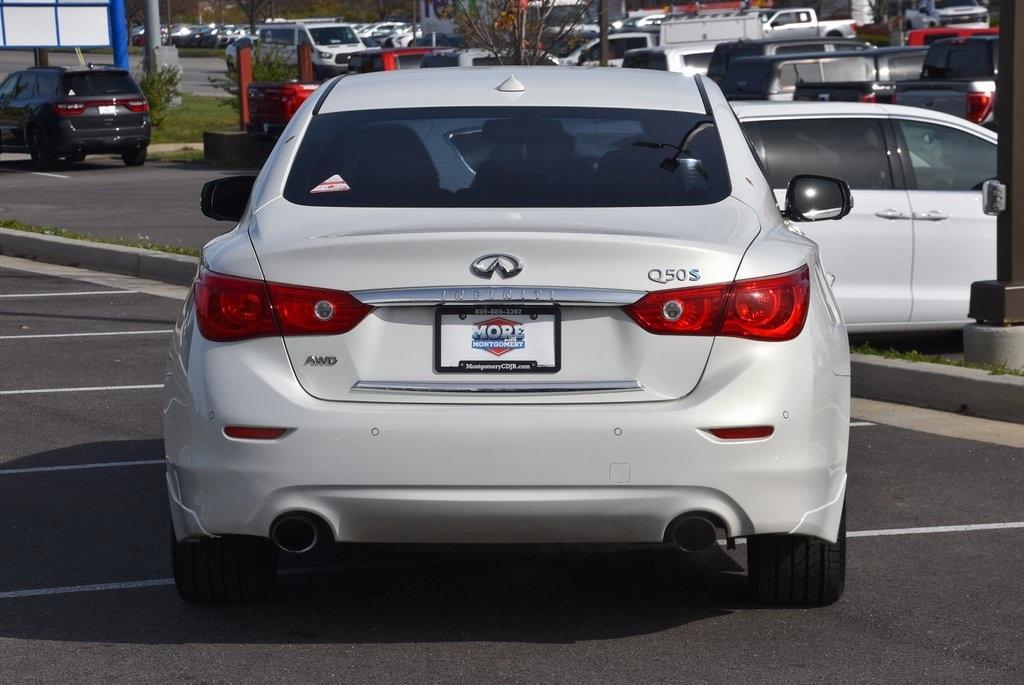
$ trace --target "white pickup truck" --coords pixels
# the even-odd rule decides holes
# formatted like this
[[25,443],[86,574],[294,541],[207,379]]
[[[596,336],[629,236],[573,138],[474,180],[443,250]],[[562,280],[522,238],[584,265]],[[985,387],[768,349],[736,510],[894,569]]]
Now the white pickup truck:
[[959,28],[989,28],[989,14],[986,8],[982,6],[975,0],[919,0],[914,3],[913,9],[907,9],[904,14],[905,28],[909,30],[924,28],[954,27]]
[[855,37],[857,23],[851,19],[819,21],[815,10],[810,8],[787,8],[785,9],[766,9],[758,10],[763,26],[764,37],[783,38],[827,36],[832,37]]

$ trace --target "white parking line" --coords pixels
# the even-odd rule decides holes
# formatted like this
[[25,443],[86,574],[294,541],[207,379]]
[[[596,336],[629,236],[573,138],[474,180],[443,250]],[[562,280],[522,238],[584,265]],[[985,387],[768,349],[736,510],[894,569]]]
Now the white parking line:
[[58,393],[86,392],[95,391],[130,390],[152,389],[163,388],[164,384],[149,384],[145,385],[105,386],[66,388],[32,389],[16,390],[0,390],[0,396],[7,395],[22,395],[35,394]]
[[[142,588],[168,586],[173,584],[173,578],[167,578],[72,586],[63,586],[0,592],[0,600],[53,595]],[[852,538],[865,537],[884,537],[900,535],[925,534],[1013,529],[1024,529],[1024,521],[1013,522],[893,529],[886,529],[848,532],[846,536]],[[382,566],[381,564],[361,563],[352,565],[325,567],[314,567],[280,570],[281,575],[301,575],[358,568]],[[414,565],[422,562],[416,561],[412,562],[406,561],[398,565]],[[743,544],[746,540],[738,537],[737,544]]]
[[15,173],[28,173],[41,176],[48,177],[63,179],[70,179],[71,176],[59,174],[44,172],[28,172],[16,169],[10,169],[0,168],[0,172]]
[[871,422],[861,421],[851,421],[850,427],[865,427],[874,426],[877,425]]
[[0,298],[7,299],[50,297],[86,296],[99,295],[133,294],[139,292],[136,290],[106,290],[102,291],[82,291],[60,292],[32,293],[20,293],[0,294]]
[[50,338],[92,337],[134,335],[154,335],[169,334],[173,332],[173,328],[164,330],[128,331],[96,332],[70,333],[40,334],[14,335],[6,335],[0,336],[0,340],[41,339]]
[[0,599],[10,599],[26,597],[104,591],[165,586],[174,584],[173,578],[162,578],[158,579],[86,585],[57,587],[14,591],[0,592]]
[[0,468],[0,476],[19,474],[93,469],[136,466],[145,465],[161,465],[165,464],[165,460],[143,460],[93,463],[89,464],[64,465],[41,467]]

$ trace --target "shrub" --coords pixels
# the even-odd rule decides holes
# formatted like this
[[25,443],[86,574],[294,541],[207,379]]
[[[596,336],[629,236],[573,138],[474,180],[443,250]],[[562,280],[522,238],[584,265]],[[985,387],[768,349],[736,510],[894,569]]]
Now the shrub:
[[180,69],[174,66],[166,65],[149,74],[144,73],[138,79],[138,83],[148,102],[151,122],[154,126],[159,127],[164,120],[168,109],[172,102],[181,95],[180,85],[181,79]]

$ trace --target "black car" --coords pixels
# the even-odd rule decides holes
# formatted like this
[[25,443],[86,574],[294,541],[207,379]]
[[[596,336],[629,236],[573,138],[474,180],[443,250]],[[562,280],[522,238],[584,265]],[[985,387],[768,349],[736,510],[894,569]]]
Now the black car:
[[127,166],[144,165],[151,136],[151,127],[148,104],[139,87],[127,71],[114,68],[90,66],[86,67],[35,67],[10,74],[0,85],[0,152],[29,152],[36,168],[42,170],[52,167],[60,160],[81,161],[88,154],[119,154]]

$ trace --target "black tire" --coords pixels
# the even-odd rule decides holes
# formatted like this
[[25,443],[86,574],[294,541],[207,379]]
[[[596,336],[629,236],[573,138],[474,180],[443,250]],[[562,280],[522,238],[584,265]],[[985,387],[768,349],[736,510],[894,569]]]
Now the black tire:
[[761,535],[748,537],[748,573],[751,589],[758,601],[768,604],[796,606],[824,606],[836,602],[843,593],[845,580],[846,548],[845,504],[844,506],[837,542],[831,543],[815,538],[792,535]]
[[172,557],[175,585],[182,598],[188,602],[202,604],[225,603],[251,603],[266,599],[273,588],[278,566],[278,551],[268,539],[242,536],[226,536],[181,542],[175,540],[172,533]]
[[142,166],[145,162],[147,158],[147,147],[143,147],[136,150],[129,151],[121,153],[121,157],[125,165],[131,167]]
[[29,147],[32,164],[35,169],[39,171],[46,171],[54,168],[57,162],[57,156],[50,145],[43,131],[37,127],[33,127],[29,133]]
[[74,153],[66,156],[66,161],[71,162],[81,162],[85,160],[86,156],[84,153]]

